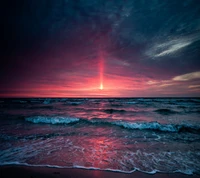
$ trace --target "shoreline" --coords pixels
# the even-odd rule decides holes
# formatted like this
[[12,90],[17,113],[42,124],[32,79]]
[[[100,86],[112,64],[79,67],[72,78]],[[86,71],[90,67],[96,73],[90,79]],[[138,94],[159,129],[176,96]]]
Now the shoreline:
[[18,177],[23,178],[109,178],[113,177],[118,178],[134,178],[138,177],[143,178],[191,178],[196,178],[200,177],[200,175],[195,174],[191,175],[188,175],[180,173],[161,173],[149,174],[136,171],[132,173],[125,173],[108,171],[100,170],[93,170],[78,168],[60,168],[40,167],[22,166],[18,165],[11,165],[7,166],[0,166],[0,177],[3,178],[14,178]]

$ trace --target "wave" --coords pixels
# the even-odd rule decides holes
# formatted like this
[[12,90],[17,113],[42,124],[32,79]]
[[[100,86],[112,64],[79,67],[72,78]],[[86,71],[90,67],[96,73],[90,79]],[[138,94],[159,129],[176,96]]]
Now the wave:
[[153,111],[162,115],[168,115],[177,114],[181,114],[190,113],[188,114],[192,113],[196,113],[199,114],[200,112],[200,110],[196,109],[198,110],[190,110],[192,109],[188,110],[187,107],[183,106],[179,106],[176,108],[184,109],[184,111],[182,112],[175,111],[170,109],[158,109]]
[[60,116],[53,117],[37,116],[33,116],[35,117],[31,117],[25,118],[25,120],[33,123],[40,123],[55,124],[67,124],[77,122],[80,120],[78,118],[66,117],[58,117]]
[[115,103],[114,104],[110,104],[110,106],[115,107],[119,107],[123,106],[123,104]]
[[126,129],[139,130],[145,130],[167,132],[185,132],[196,133],[200,133],[200,126],[198,125],[184,124],[162,124],[158,122],[137,122],[123,121],[119,121],[106,119],[94,118],[90,120],[77,118],[69,117],[62,117],[58,116],[54,117],[47,116],[49,117],[43,116],[36,116],[32,117],[29,117],[25,118],[25,120],[36,124],[42,123],[51,124],[74,124],[80,122],[88,124],[99,125],[118,126]]
[[[77,164],[70,166],[63,166],[47,164],[35,164],[23,163],[16,161],[9,161],[11,162],[7,162],[1,163],[0,161],[0,166],[21,166],[34,167],[53,168],[60,169],[73,168],[89,170],[97,170],[106,171],[115,172],[124,173],[128,174],[136,172],[136,171],[152,175],[153,174],[160,173],[170,173],[167,171],[166,172],[155,169],[148,171],[142,170],[139,168],[135,167],[135,169],[133,166],[132,170],[128,171],[123,170],[119,169],[105,168],[104,169],[96,167],[91,167],[76,165]],[[182,173],[186,175],[190,175],[192,176],[194,174],[198,175],[199,173],[193,170],[194,169],[186,169],[181,170],[177,169],[177,170],[170,172],[171,173]]]
[[166,115],[175,114],[179,112],[169,109],[158,109],[153,112],[156,112],[163,115]]
[[124,104],[136,104],[138,102],[134,101],[126,101],[128,102],[124,102]]
[[117,109],[106,109],[104,110],[103,111],[110,114],[114,113],[118,112],[116,113],[122,113],[127,111],[122,109],[121,110]]
[[66,102],[65,105],[74,105],[75,106],[80,105],[84,102],[78,101],[68,101],[70,102]]
[[26,103],[28,102],[25,100],[12,100],[12,103],[23,103],[21,104]]
[[39,105],[35,106],[33,105],[29,105],[31,106],[27,106],[27,108],[32,109],[53,109],[53,105]]
[[189,109],[191,110],[183,108],[184,109],[183,114],[200,114],[200,110],[196,109],[198,110],[194,109],[195,110]]
[[146,130],[160,131],[165,132],[178,132],[176,133],[182,132],[199,133],[200,133],[200,126],[187,124],[161,124],[157,122],[153,122],[145,123],[147,122],[139,123],[141,122],[136,123],[124,122],[114,122],[114,125],[116,125],[129,129]]
[[51,99],[45,99],[43,102],[43,104],[50,104],[51,103]]

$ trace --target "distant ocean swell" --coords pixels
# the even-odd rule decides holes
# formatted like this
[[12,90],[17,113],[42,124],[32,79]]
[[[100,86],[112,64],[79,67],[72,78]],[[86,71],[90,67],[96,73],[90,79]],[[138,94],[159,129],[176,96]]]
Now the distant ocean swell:
[[183,124],[162,124],[158,122],[140,122],[120,121],[112,120],[100,119],[96,118],[89,120],[77,118],[69,117],[62,117],[56,116],[58,117],[40,116],[36,116],[32,117],[29,117],[25,118],[25,120],[36,124],[71,124],[75,123],[82,122],[90,124],[101,124],[108,125],[113,126],[111,125],[119,126],[126,129],[148,130],[167,132],[191,132],[200,133],[200,127],[199,125]]
[[[15,103],[34,103],[34,102],[47,104],[57,102],[69,103],[74,104],[80,104],[86,102],[90,100],[90,101],[99,103],[100,102],[103,100],[104,101],[109,101],[110,103],[115,102],[121,102],[130,104],[134,104],[137,102],[163,102],[171,102],[169,103],[178,102],[187,102],[185,103],[191,102],[196,103],[200,103],[200,98],[106,98],[100,99],[99,97],[98,99],[92,98],[89,99],[85,98],[59,98],[37,98],[31,98],[29,99],[21,99],[23,100],[17,99],[12,99],[12,102]],[[1,100],[0,103],[1,103],[5,101]]]
[[[121,104],[111,104],[112,107],[115,107],[113,108],[109,108],[109,107],[105,109],[92,108],[88,108],[78,107],[72,109],[83,111],[95,112],[96,111],[105,113],[110,114],[127,114],[125,113],[143,114],[149,112],[149,113],[152,112],[162,115],[166,115],[183,114],[190,114],[195,113],[199,114],[200,113],[200,109],[198,108],[192,108],[192,110],[186,106],[179,106],[175,107],[179,110],[177,110],[166,108],[162,108],[149,110],[145,110],[145,106],[142,110],[142,107],[138,110],[131,109],[130,107],[127,108],[122,106],[125,106]],[[41,109],[47,110],[60,109],[56,107],[56,106],[44,104],[40,105],[28,105],[24,107],[22,107],[22,109],[26,108],[27,109],[32,109],[36,110]],[[123,107],[123,109],[116,109],[116,107]],[[72,106],[78,106],[75,104],[69,104]],[[6,108],[8,106],[2,106],[2,108]],[[18,105],[19,109],[21,108]],[[183,110],[180,110],[181,109]]]

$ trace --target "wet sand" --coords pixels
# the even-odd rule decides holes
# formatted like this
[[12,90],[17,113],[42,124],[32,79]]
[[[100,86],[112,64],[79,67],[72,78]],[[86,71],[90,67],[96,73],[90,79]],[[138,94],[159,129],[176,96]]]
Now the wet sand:
[[52,168],[44,167],[38,167],[18,166],[1,166],[0,169],[0,178],[19,178],[17,177],[24,178],[139,178],[137,177],[144,178],[195,178],[200,177],[200,175],[187,175],[179,173],[167,174],[162,173],[150,174],[142,173],[137,171],[130,174],[121,173],[117,172],[105,171],[95,170],[75,169],[77,168],[67,169]]

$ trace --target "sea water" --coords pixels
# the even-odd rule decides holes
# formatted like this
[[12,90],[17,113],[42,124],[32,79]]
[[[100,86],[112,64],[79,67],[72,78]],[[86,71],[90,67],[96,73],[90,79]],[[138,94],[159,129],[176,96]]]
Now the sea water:
[[77,168],[94,169],[116,171],[128,173],[136,171],[146,172],[150,174],[158,172],[169,173],[180,172],[186,174],[200,174],[200,98],[110,98],[94,99],[72,98],[31,98],[29,99],[0,99],[0,165],[14,165],[45,166],[63,168]]

